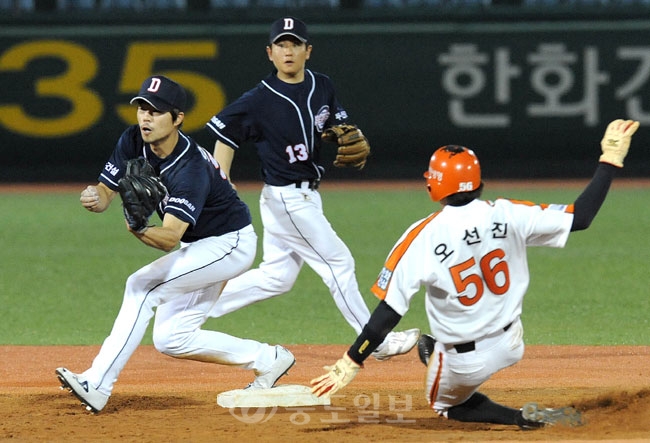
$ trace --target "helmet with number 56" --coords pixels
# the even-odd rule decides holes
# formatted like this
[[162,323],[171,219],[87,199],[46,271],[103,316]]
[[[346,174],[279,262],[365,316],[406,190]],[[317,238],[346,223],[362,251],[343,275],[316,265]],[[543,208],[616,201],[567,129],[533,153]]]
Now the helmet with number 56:
[[426,181],[428,191],[431,198],[434,202],[438,202],[453,194],[476,191],[481,187],[481,171],[478,159],[472,150],[462,146],[454,145],[447,145],[437,149],[430,158],[429,165],[429,169],[423,174]]

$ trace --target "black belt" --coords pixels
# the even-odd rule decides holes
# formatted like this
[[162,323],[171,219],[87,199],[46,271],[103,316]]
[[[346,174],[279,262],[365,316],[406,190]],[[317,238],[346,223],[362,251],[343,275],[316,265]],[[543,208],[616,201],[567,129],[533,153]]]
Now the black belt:
[[[475,350],[475,341],[459,344],[453,346],[459,354],[461,353],[465,353],[470,352]],[[503,329],[504,332],[508,331],[512,325],[512,323],[506,325]]]
[[304,182],[308,182],[309,184],[309,189],[313,190],[317,190],[319,186],[320,182],[321,181],[317,179],[313,179],[311,180],[305,180],[295,181],[294,184],[296,188],[302,188],[302,183]]

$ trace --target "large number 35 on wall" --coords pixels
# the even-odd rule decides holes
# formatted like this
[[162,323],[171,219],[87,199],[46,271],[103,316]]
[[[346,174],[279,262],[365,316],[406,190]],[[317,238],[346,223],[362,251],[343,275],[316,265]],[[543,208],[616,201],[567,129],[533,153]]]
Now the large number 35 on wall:
[[[83,45],[61,40],[39,40],[19,43],[0,55],[0,72],[25,71],[29,64],[40,59],[59,59],[67,65],[63,73],[53,76],[35,79],[34,92],[38,98],[53,98],[66,101],[69,105],[58,114],[45,117],[30,114],[21,103],[0,104],[0,124],[10,131],[26,136],[55,138],[72,136],[92,128],[104,114],[106,97],[102,97],[90,85],[97,75],[101,67],[96,55]],[[209,40],[181,40],[177,41],[155,41],[133,42],[128,45],[118,88],[118,94],[129,96],[135,95],[144,79],[153,74],[167,75],[183,85],[191,98],[192,107],[186,112],[184,130],[188,132],[202,128],[206,121],[225,105],[225,95],[220,84],[205,75],[185,70],[156,70],[156,62],[165,61],[168,67],[171,60],[190,60],[215,59],[217,55],[217,42]],[[134,108],[126,104],[116,104],[114,111],[125,124],[132,124],[136,122]]]

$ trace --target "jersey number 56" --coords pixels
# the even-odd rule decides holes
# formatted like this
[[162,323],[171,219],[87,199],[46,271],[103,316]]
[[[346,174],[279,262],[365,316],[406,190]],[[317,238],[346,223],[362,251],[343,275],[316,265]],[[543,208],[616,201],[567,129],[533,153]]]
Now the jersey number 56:
[[478,302],[482,297],[486,286],[494,295],[502,295],[508,290],[510,284],[508,263],[503,259],[506,253],[500,249],[495,249],[482,257],[479,262],[480,272],[467,272],[473,268],[476,263],[474,256],[464,262],[454,266],[449,269],[456,289],[459,294],[467,291],[470,286],[474,285],[475,293],[473,297],[465,296],[459,296],[460,303],[466,306],[471,306]]

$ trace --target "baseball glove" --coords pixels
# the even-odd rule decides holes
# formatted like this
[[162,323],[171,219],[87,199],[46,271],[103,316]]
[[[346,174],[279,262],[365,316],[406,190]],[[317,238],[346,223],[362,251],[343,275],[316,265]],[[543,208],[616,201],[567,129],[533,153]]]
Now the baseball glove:
[[146,158],[142,157],[138,157],[127,161],[126,167],[125,176],[130,176],[134,175],[139,176],[156,176],[155,172],[153,168]]
[[338,143],[338,149],[336,158],[333,164],[337,167],[343,167],[352,166],[362,170],[370,153],[370,147],[367,139],[360,130],[355,125],[345,124],[329,127],[323,132],[322,139],[328,141]]
[[131,230],[142,234],[148,227],[148,221],[158,205],[167,194],[167,190],[146,159],[142,158],[138,158],[127,161],[126,172],[123,178],[119,180],[118,185],[119,193],[122,200],[123,210],[126,220]]

